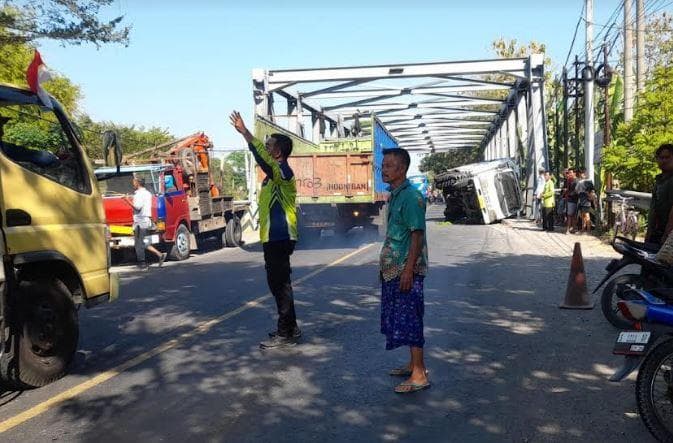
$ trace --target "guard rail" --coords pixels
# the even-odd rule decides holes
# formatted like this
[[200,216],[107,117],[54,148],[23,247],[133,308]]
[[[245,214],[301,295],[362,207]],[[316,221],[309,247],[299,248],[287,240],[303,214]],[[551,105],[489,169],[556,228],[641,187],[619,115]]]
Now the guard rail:
[[631,198],[629,199],[628,204],[642,210],[646,210],[650,208],[650,204],[652,196],[650,193],[646,193],[634,191],[626,190],[610,190],[605,192],[607,196],[604,200],[609,202],[610,201],[614,202],[619,201],[618,195],[619,196]]

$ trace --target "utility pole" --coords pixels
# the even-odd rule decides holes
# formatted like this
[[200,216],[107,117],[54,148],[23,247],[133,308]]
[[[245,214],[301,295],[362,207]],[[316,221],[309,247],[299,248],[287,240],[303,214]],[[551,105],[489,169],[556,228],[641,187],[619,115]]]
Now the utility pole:
[[645,67],[644,60],[645,56],[644,51],[645,17],[644,0],[637,0],[636,3],[636,56],[637,78],[637,82],[636,93],[639,94],[644,90],[645,74]]
[[560,146],[561,132],[559,126],[559,100],[558,81],[555,90],[554,103],[554,107],[555,113],[554,114],[555,122],[554,120],[555,136],[555,147],[554,166],[556,178],[556,182],[560,184]]
[[632,10],[632,0],[624,0],[624,85],[624,118],[626,122],[630,121],[633,116],[633,72],[632,49],[633,40],[632,35],[632,26],[631,22]]
[[567,169],[569,165],[569,155],[568,132],[568,87],[567,70],[564,66],[562,76],[563,74],[563,137],[564,155],[563,166]]
[[575,78],[573,79],[574,93],[574,99],[575,124],[574,133],[575,131],[574,147],[575,161],[574,168],[580,167],[580,139],[579,135],[580,127],[579,100],[580,95],[579,80],[579,58],[576,54],[574,63],[575,71]]
[[[611,123],[609,101],[609,85],[604,87],[604,109],[603,152],[605,152],[606,147],[611,143]],[[614,226],[614,215],[612,211],[612,202],[608,201],[607,206],[607,219],[608,226]],[[607,76],[608,56],[608,52],[607,43],[603,42],[603,62],[606,69],[606,74]],[[605,185],[607,191],[612,190],[612,172],[606,172],[606,181]]]
[[592,62],[593,19],[593,0],[586,0],[586,29],[586,42],[585,46],[586,54],[586,64],[583,70],[584,92],[585,110],[584,108],[585,119],[584,130],[585,162],[586,174],[589,179],[595,182],[594,169],[594,107],[593,103],[594,77]]

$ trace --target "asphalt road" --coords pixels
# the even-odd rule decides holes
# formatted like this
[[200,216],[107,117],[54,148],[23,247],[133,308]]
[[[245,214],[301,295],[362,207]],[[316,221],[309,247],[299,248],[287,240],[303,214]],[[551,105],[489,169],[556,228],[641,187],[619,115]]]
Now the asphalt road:
[[112,304],[82,311],[80,349],[71,375],[47,387],[22,393],[3,392],[0,401],[0,441],[23,442],[66,441],[105,442],[134,441],[292,442],[391,441],[439,442],[454,441],[603,441],[618,442],[651,441],[636,412],[633,380],[612,384],[606,379],[622,361],[610,354],[616,333],[602,317],[599,307],[589,311],[569,311],[557,309],[565,290],[573,241],[581,240],[590,285],[597,283],[612,252],[591,238],[542,233],[524,222],[487,226],[450,225],[439,222],[440,208],[432,205],[427,213],[431,269],[426,281],[426,357],[432,388],[406,397],[392,393],[397,380],[387,375],[389,369],[405,362],[407,350],[384,351],[384,338],[379,334],[377,260],[380,244],[369,232],[351,231],[346,238],[324,238],[312,245],[300,245],[292,258],[297,312],[304,335],[301,344],[286,350],[260,351],[258,343],[275,324],[274,305],[267,292],[260,244],[251,244],[240,249],[215,250],[141,274],[123,267],[122,299]]

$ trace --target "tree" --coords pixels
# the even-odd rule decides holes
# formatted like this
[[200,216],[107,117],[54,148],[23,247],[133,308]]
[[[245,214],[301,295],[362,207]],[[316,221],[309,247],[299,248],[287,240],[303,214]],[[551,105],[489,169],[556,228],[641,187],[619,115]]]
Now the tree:
[[476,149],[467,149],[463,150],[457,150],[440,153],[433,153],[422,158],[419,167],[420,172],[430,172],[433,176],[450,169],[467,164],[473,163],[479,161],[479,154]]
[[213,157],[211,166],[214,181],[224,195],[233,195],[235,199],[245,199],[247,196],[247,181],[245,173],[245,153],[236,151],[230,154],[223,159]]
[[33,43],[41,39],[51,39],[59,41],[63,44],[71,44],[92,43],[97,46],[107,43],[120,43],[127,46],[130,27],[121,25],[124,16],[119,16],[107,21],[99,19],[101,8],[111,5],[114,0],[4,0],[4,4],[0,9],[0,47],[9,44],[20,44]]
[[130,125],[125,125],[112,122],[95,122],[86,114],[76,118],[76,124],[83,140],[83,144],[89,156],[96,159],[103,159],[103,154],[102,135],[107,130],[115,130],[119,136],[121,142],[123,153],[126,155],[168,142],[176,138],[166,129],[157,127],[146,128],[142,126]]
[[647,192],[651,192],[658,169],[654,159],[654,152],[661,143],[673,141],[673,122],[670,117],[673,113],[673,68],[662,66],[654,69],[652,76],[646,83],[645,90],[640,96],[633,118],[630,122],[620,124],[617,129],[614,141],[605,150],[603,160],[606,170],[613,173],[614,177],[618,179],[622,188]]
[[[27,86],[26,79],[26,70],[30,63],[34,55],[34,48],[24,43],[14,43],[10,44],[0,44],[0,75],[0,82],[21,86]],[[59,101],[68,112],[74,114],[78,112],[78,108],[81,97],[81,89],[64,76],[56,76],[52,79],[44,84],[45,89]],[[3,33],[0,27],[0,35]]]
[[[664,11],[662,14],[653,16],[646,24],[645,43],[645,61],[648,75],[651,75],[656,67],[661,66],[670,66],[673,62],[673,17]],[[634,39],[636,38],[634,32]]]

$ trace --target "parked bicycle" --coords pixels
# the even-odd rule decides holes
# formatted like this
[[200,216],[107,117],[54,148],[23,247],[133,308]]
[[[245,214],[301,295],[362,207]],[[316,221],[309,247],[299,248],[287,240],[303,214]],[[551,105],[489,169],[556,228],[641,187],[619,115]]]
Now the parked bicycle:
[[628,201],[634,199],[631,197],[627,197],[619,195],[613,195],[609,198],[619,205],[619,210],[615,219],[614,229],[613,229],[615,237],[620,234],[633,240],[635,240],[639,230],[639,220],[638,222],[639,213],[631,206],[627,205]]

